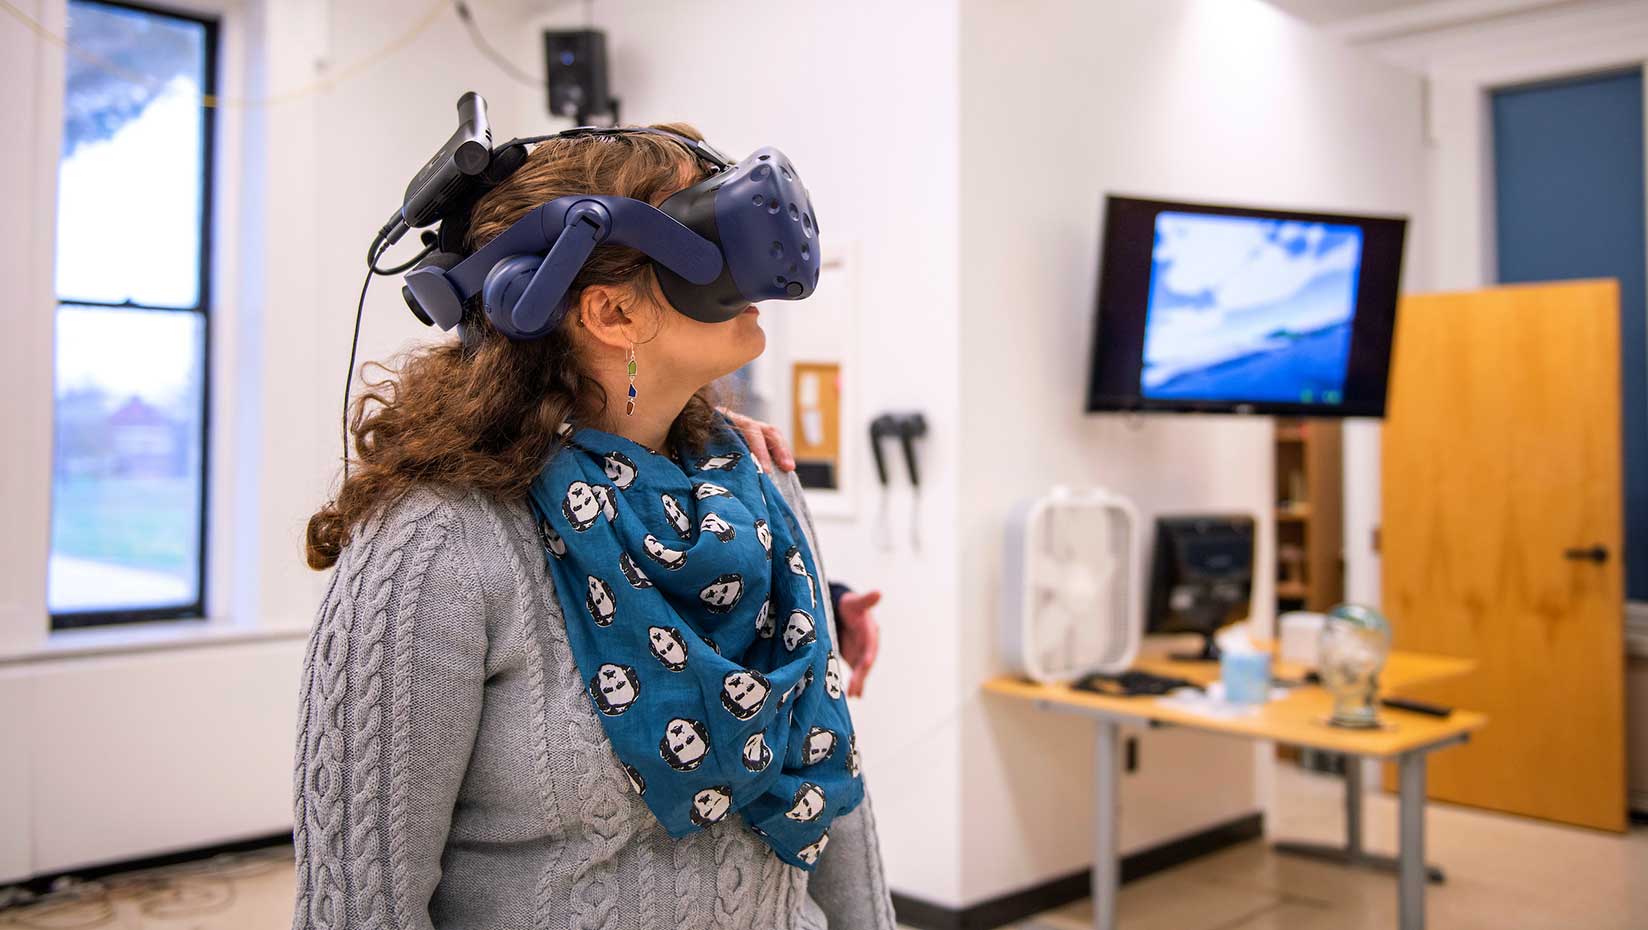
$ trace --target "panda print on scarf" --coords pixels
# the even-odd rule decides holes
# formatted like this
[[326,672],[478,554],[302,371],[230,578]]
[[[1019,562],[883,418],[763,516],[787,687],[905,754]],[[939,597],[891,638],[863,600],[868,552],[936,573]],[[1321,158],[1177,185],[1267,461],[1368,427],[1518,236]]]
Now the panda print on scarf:
[[659,564],[672,571],[678,570],[684,566],[687,560],[687,555],[685,551],[671,549],[665,546],[652,534],[647,534],[644,538],[643,547],[647,554]]
[[827,659],[825,675],[825,683],[826,691],[832,699],[837,700],[841,699],[843,694],[841,662],[837,655],[832,652]]
[[743,458],[743,452],[729,452],[724,454],[708,456],[699,459],[696,464],[697,471],[708,471],[712,470],[731,471],[735,469]]
[[692,822],[703,828],[721,821],[731,808],[731,790],[727,785],[709,787],[699,791],[694,795],[689,815]]
[[813,668],[809,667],[804,670],[803,677],[794,683],[780,698],[781,706],[801,697],[814,680]]
[[645,796],[646,792],[646,781],[639,771],[633,766],[625,763],[623,767],[630,782],[632,789],[640,796]]
[[653,587],[652,583],[635,563],[629,553],[625,552],[619,555],[619,565],[621,572],[632,587],[639,590]]
[[667,670],[674,672],[682,671],[687,667],[688,649],[685,641],[677,629],[654,626],[648,629],[649,646],[652,653]]
[[810,866],[815,865],[828,843],[828,834],[826,830],[817,840],[798,851],[797,857]]
[[679,772],[689,772],[697,768],[708,754],[708,732],[703,723],[685,718],[675,718],[668,722],[659,744],[660,755],[669,766]]
[[817,785],[809,782],[803,782],[796,791],[790,809],[784,814],[787,818],[800,822],[812,822],[818,819],[825,806],[825,798],[823,790]]
[[787,651],[793,652],[814,642],[816,638],[816,631],[813,619],[805,610],[795,609],[788,617],[783,635],[783,643]]
[[562,508],[563,515],[576,531],[582,532],[592,527],[603,510],[603,498],[597,495],[594,486],[580,480],[573,482],[568,486]]
[[736,537],[736,533],[733,527],[716,513],[711,512],[705,515],[699,526],[700,533],[711,535],[723,543],[732,542]]
[[809,730],[804,743],[804,764],[811,766],[827,760],[834,752],[836,741],[836,737],[834,733],[822,727],[814,726]]
[[730,496],[730,490],[718,484],[706,481],[694,484],[694,499],[701,501],[713,496]]
[[599,711],[606,716],[622,715],[638,698],[640,683],[635,669],[624,665],[610,663],[602,665],[590,683],[590,691]]
[[816,608],[817,600],[813,587],[813,578],[800,554],[799,546],[791,546],[786,552],[784,558],[786,564],[792,573],[807,579],[809,596],[812,606]]
[[750,669],[740,669],[724,675],[721,699],[724,708],[734,717],[740,720],[747,720],[757,715],[764,706],[771,689],[769,680],[760,673]]
[[679,535],[684,540],[690,539],[692,525],[690,517],[679,501],[672,494],[665,493],[660,496],[666,517]]
[[822,616],[824,583],[806,531],[787,497],[794,479],[764,472],[735,434],[717,431],[690,459],[661,454],[620,436],[571,427],[529,490],[534,521],[572,651],[597,719],[641,804],[675,837],[736,819],[748,825],[789,865],[806,870],[819,861],[833,819],[853,809],[862,799],[858,754],[845,694],[848,672]]
[[616,519],[616,493],[612,487],[604,485],[599,485],[592,488],[593,493],[599,501],[601,513],[609,523]]
[[745,742],[742,752],[742,763],[747,770],[753,772],[760,772],[766,769],[771,762],[772,756],[770,748],[766,742],[764,733],[759,732],[750,736]]
[[619,490],[627,490],[633,483],[638,473],[635,463],[627,456],[621,452],[614,451],[607,454],[604,460],[604,471],[607,476]]
[[700,591],[699,598],[712,614],[726,614],[733,610],[742,598],[743,588],[743,581],[741,576],[735,573],[727,573],[719,576]]
[[553,527],[547,518],[539,518],[538,525],[540,536],[546,550],[557,559],[561,559],[565,557],[567,549],[565,541]]
[[603,580],[592,575],[587,578],[587,593],[586,608],[596,624],[603,627],[611,624],[616,612],[616,603],[611,586]]

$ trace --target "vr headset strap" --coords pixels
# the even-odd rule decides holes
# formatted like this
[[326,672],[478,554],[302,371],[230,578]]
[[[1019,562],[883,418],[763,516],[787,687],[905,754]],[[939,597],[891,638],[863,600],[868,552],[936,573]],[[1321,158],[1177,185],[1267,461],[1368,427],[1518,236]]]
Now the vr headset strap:
[[539,207],[446,273],[459,296],[465,300],[480,292],[489,269],[508,256],[549,252],[572,222],[587,220],[600,230],[596,243],[607,241],[635,248],[694,284],[710,284],[722,273],[722,255],[715,245],[647,203],[629,198],[601,195],[583,195],[557,199]]

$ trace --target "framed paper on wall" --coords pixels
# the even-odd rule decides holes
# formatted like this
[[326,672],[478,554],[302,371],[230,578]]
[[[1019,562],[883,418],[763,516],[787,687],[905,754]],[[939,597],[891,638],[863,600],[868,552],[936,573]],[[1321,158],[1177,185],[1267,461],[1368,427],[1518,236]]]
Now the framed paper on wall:
[[824,251],[820,281],[813,295],[800,303],[775,302],[764,305],[761,323],[767,334],[767,349],[747,371],[744,387],[749,392],[745,410],[780,427],[794,451],[811,510],[820,518],[850,518],[857,513],[857,487],[863,476],[856,457],[861,454],[857,408],[858,380],[854,360],[859,357],[855,263],[856,243]]

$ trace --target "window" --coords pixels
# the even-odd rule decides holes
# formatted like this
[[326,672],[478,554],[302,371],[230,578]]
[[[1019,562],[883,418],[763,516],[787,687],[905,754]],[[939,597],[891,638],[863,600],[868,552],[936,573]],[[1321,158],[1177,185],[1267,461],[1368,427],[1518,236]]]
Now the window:
[[54,381],[55,414],[51,541],[47,599],[54,629],[204,615],[204,604],[210,296],[209,254],[214,110],[203,105],[215,89],[216,23],[127,4],[69,0],[62,156],[59,164]]

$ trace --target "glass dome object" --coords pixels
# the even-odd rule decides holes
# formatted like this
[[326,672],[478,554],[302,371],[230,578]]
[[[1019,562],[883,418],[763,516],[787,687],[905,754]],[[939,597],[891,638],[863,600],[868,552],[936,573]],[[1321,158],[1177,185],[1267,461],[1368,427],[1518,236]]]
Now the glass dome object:
[[1333,708],[1329,724],[1362,730],[1380,726],[1375,703],[1378,677],[1390,653],[1391,627],[1384,615],[1371,607],[1349,603],[1336,606],[1326,614],[1319,641],[1319,673],[1323,687],[1333,696]]

